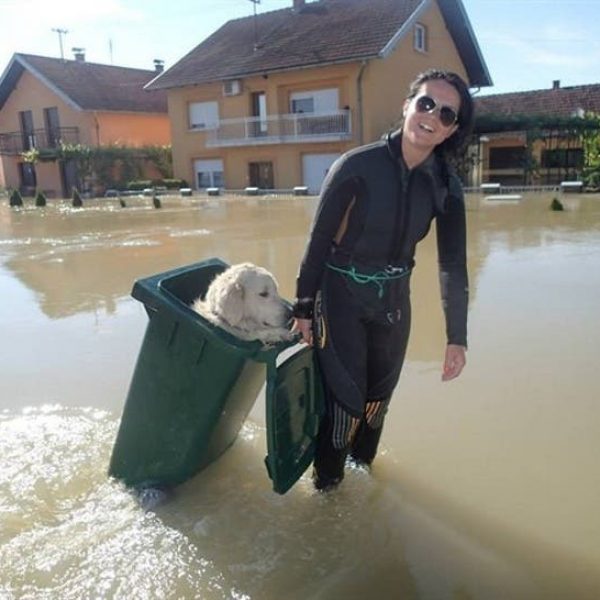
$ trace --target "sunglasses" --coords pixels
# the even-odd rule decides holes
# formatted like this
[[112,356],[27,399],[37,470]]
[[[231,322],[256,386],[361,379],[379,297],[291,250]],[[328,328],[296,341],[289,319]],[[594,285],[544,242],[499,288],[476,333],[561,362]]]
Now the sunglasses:
[[416,110],[420,113],[433,113],[437,111],[439,116],[439,119],[443,126],[449,127],[455,124],[458,120],[458,114],[454,109],[448,106],[439,106],[434,99],[426,95],[424,95],[417,98],[415,104]]

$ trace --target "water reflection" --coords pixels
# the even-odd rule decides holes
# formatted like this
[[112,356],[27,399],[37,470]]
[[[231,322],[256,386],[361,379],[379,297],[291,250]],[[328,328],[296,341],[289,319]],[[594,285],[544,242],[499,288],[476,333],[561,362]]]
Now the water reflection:
[[128,296],[134,279],[213,256],[232,262],[248,260],[265,266],[278,276],[284,297],[292,298],[298,264],[315,207],[313,199],[166,200],[158,211],[139,201],[124,209],[101,201],[78,211],[61,204],[15,211],[0,205],[0,362],[2,366],[0,434],[0,596],[48,598],[126,597],[275,598],[516,598],[600,598],[600,478],[597,467],[600,414],[596,355],[600,329],[596,305],[600,292],[600,197],[565,196],[566,212],[550,212],[550,197],[526,196],[520,204],[494,205],[477,196],[468,198],[469,262],[471,294],[469,366],[459,381],[443,385],[438,378],[445,341],[436,270],[435,239],[427,239],[419,248],[413,283],[413,330],[406,367],[394,398],[374,476],[353,470],[337,495],[324,498],[313,493],[307,476],[284,498],[272,494],[262,461],[265,447],[264,406],[259,400],[239,442],[216,464],[180,489],[173,502],[151,514],[142,513],[127,493],[105,477],[108,456],[147,319],[143,308]]
[[98,206],[83,210],[55,207],[39,211],[28,210],[5,213],[0,243],[6,266],[29,288],[38,294],[41,309],[51,318],[58,318],[88,310],[106,310],[112,313],[116,301],[129,293],[133,279],[215,255],[231,261],[251,260],[285,272],[281,257],[290,257],[288,250],[302,247],[307,224],[297,222],[298,216],[306,213],[301,206],[287,206],[291,231],[280,208],[271,206],[257,208],[244,202],[204,202],[186,206],[163,204],[163,209],[120,209]]

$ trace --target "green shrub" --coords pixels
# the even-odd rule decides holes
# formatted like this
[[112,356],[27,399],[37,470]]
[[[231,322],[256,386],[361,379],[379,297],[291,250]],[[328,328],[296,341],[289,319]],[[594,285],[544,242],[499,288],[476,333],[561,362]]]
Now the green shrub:
[[561,211],[565,210],[563,205],[558,198],[554,197],[551,203],[550,207],[552,211]]
[[600,189],[600,170],[595,170],[597,171],[592,171],[588,173],[584,176],[584,182],[587,188]]
[[45,194],[41,191],[37,191],[35,198],[35,206],[39,207],[43,207],[46,206],[47,202]]
[[12,206],[23,206],[23,200],[19,190],[15,189],[10,193],[9,200],[9,205]]
[[125,186],[128,191],[140,191],[151,188],[157,188],[178,189],[182,187],[188,187],[186,180],[175,178],[167,178],[169,179],[137,180],[129,181]]
[[168,179],[162,179],[162,185],[168,189],[178,189],[188,187],[188,183],[183,179],[172,178]]
[[153,180],[135,180],[129,181],[126,185],[126,189],[130,191],[141,191],[145,189],[153,187]]

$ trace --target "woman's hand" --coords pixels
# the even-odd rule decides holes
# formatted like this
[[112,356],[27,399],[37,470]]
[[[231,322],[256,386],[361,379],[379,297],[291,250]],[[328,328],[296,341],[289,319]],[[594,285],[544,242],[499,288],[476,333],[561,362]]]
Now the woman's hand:
[[466,363],[466,349],[464,346],[453,344],[448,344],[446,349],[442,377],[442,381],[449,381],[459,376],[463,369]]
[[312,319],[305,319],[295,318],[294,323],[292,329],[293,332],[297,331],[301,333],[302,341],[312,347],[313,342],[312,335]]

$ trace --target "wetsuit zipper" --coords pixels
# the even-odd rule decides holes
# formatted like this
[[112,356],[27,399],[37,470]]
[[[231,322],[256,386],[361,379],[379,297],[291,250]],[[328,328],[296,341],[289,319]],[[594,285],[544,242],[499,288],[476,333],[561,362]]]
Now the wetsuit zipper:
[[[405,243],[408,231],[411,207],[408,201],[408,191],[413,171],[409,170],[404,178],[400,172],[403,167],[399,164],[396,164],[394,170],[398,187],[398,198],[396,215],[396,219],[390,250],[388,257],[388,264],[394,266],[398,266],[398,261],[403,257]],[[396,246],[396,240],[399,240]]]

